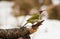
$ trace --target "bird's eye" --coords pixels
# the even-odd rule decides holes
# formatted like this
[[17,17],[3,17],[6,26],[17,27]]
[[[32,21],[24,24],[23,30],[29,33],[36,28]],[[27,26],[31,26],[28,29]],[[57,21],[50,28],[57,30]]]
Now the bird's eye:
[[40,12],[40,14],[44,11],[46,10],[43,10],[38,12]]

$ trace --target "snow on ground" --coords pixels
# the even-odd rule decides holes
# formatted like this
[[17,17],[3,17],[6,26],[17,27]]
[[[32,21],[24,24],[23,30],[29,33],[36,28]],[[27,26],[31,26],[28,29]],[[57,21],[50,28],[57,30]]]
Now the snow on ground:
[[[52,20],[46,19],[45,20],[42,24],[38,29],[37,32],[36,32],[29,36],[31,36],[31,39],[60,39],[60,21],[56,20]],[[16,20],[13,16],[12,17],[10,12],[12,11],[11,7],[13,5],[9,2],[10,3],[6,2],[0,2],[0,28],[4,28],[2,27],[7,28],[15,28],[16,27],[15,23],[16,25]],[[20,22],[24,22],[22,21],[20,21],[24,18],[21,19],[19,16]],[[24,20],[24,21],[25,21],[26,20]],[[13,25],[13,26],[12,27],[12,25]]]
[[60,21],[54,20],[47,20],[49,19],[45,20],[42,24],[38,29],[37,32],[36,32],[33,34],[31,36],[32,39],[60,39]]

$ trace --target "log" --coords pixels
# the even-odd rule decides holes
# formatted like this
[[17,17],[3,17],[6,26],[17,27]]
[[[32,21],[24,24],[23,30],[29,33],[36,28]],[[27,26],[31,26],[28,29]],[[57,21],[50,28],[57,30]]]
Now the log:
[[42,21],[36,23],[38,24],[32,25],[32,28],[27,28],[23,26],[24,27],[19,28],[7,29],[0,29],[0,39],[31,39],[29,35],[35,32],[36,29],[37,31],[37,29],[41,24],[44,20]]
[[16,28],[14,29],[0,29],[0,38],[5,39],[16,39],[21,37],[25,37],[23,38],[27,37],[25,36],[29,37],[29,32],[27,28],[26,27],[22,27],[21,29]]

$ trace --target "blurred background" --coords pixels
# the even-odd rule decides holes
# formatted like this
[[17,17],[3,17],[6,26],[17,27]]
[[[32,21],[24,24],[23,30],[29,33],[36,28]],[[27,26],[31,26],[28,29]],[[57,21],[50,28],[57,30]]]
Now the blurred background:
[[[30,16],[31,15],[35,13],[39,13],[39,11],[43,11],[42,14],[42,20],[45,20],[42,24],[38,29],[37,32],[36,32],[31,35],[31,39],[60,39],[60,0],[0,0],[0,28],[6,29],[11,28],[16,28],[20,27],[20,24],[22,27],[22,24],[23,26],[26,21]],[[28,23],[29,26],[28,27],[31,25],[29,24]]]

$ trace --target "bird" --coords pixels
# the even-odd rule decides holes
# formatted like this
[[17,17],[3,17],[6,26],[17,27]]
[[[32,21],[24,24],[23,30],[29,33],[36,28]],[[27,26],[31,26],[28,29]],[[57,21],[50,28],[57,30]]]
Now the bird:
[[39,20],[41,20],[41,13],[44,11],[39,11],[39,13],[36,13],[31,16],[24,25],[24,26],[29,23],[33,24]]

